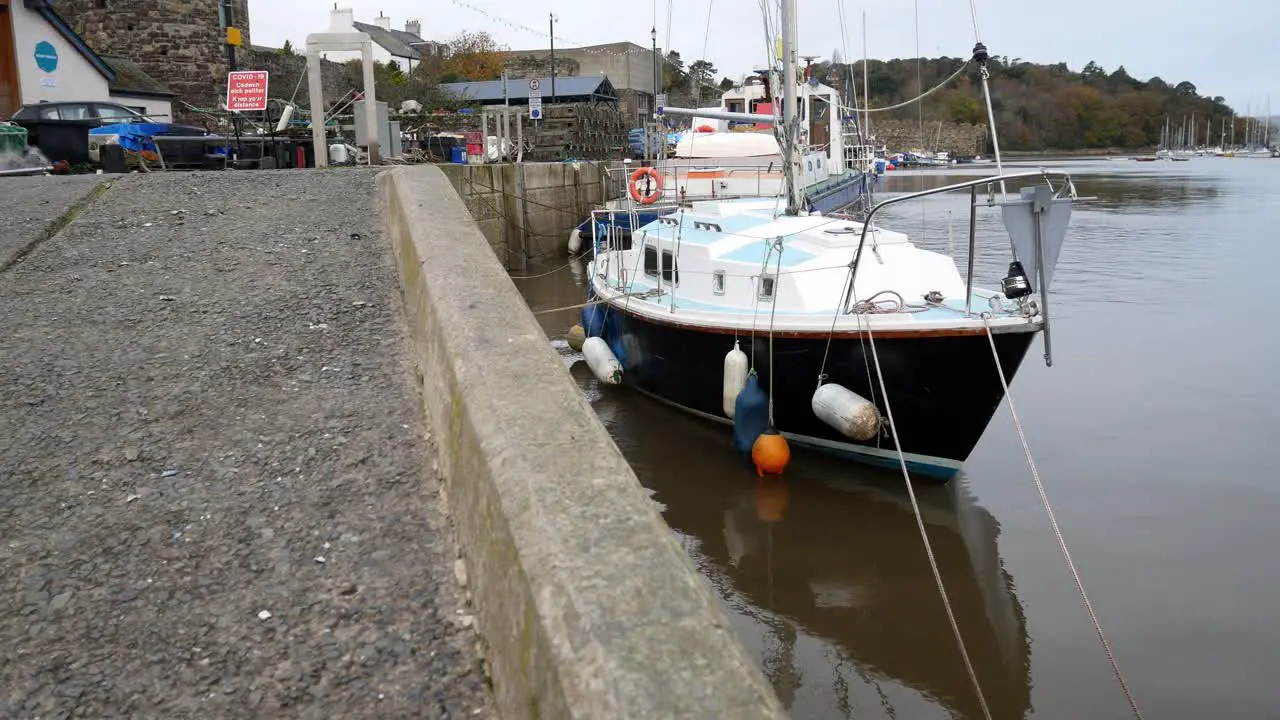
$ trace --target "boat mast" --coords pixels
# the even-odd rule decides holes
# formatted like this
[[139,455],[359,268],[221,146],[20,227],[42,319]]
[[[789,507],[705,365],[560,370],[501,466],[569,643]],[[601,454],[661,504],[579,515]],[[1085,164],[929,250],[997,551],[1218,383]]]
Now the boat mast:
[[783,88],[783,155],[787,196],[786,215],[799,215],[803,201],[801,189],[797,176],[800,165],[798,141],[799,137],[796,77],[797,77],[796,0],[783,0],[781,17]]
[[862,64],[863,74],[863,104],[865,124],[865,131],[870,138],[871,134],[871,120],[869,104],[869,83],[867,35],[866,13],[863,9],[862,16],[863,46],[863,60]]

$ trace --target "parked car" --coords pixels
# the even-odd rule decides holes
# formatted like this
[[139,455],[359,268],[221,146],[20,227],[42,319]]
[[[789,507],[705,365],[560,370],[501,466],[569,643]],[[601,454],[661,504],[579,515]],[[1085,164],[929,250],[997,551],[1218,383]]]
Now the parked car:
[[28,130],[28,144],[39,148],[44,155],[52,161],[63,160],[72,163],[88,161],[96,163],[100,161],[99,152],[101,146],[112,142],[113,135],[94,135],[91,142],[89,131],[98,127],[123,123],[159,124],[165,126],[161,134],[187,136],[208,134],[204,128],[168,123],[163,119],[153,119],[129,107],[115,103],[90,101],[86,102],[63,101],[26,105],[13,114],[10,121]]

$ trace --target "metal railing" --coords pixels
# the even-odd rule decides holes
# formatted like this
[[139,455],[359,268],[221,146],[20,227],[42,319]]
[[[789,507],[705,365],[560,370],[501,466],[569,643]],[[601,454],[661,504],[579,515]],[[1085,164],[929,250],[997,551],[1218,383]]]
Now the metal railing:
[[[654,168],[664,177],[664,183],[659,192],[659,201],[667,200],[676,201],[737,198],[764,196],[766,179],[772,182],[776,179],[779,184],[778,193],[782,192],[783,167],[779,161],[765,165],[660,165]],[[629,177],[638,167],[607,167],[605,171],[610,197],[605,199],[618,199],[626,196]],[[732,180],[736,184],[747,184],[748,188],[738,191],[717,191],[714,182],[711,192],[681,192],[682,182],[686,184],[690,181]],[[715,178],[690,176],[702,172],[719,172],[720,176]]]
[[[972,318],[972,303],[974,288],[974,272],[976,245],[976,227],[978,203],[978,188],[986,186],[988,195],[986,207],[1002,206],[1009,199],[1002,189],[1007,181],[1037,178],[1045,181],[1055,198],[1068,197],[1073,201],[1080,199],[1069,174],[1063,171],[1042,170],[994,175],[895,196],[881,201],[872,206],[861,219],[862,225],[858,247],[850,266],[851,270],[842,305],[843,314],[851,313],[856,278],[863,254],[869,230],[872,226],[875,215],[885,208],[914,200],[966,189],[970,191],[965,308],[966,318]],[[1040,305],[1044,320],[1046,335],[1048,334],[1048,313],[1043,262],[1037,262],[1041,276],[1038,284],[1040,291]],[[1001,201],[995,199],[997,183],[1001,186]],[[1056,178],[1063,182],[1056,189],[1052,181]],[[1037,253],[1041,252],[1037,232]]]

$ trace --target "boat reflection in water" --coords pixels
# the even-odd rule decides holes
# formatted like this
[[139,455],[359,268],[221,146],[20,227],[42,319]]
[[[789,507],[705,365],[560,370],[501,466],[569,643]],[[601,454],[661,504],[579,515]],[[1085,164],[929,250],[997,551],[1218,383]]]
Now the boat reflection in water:
[[[664,509],[664,517],[722,601],[722,608],[794,717],[980,717],[980,710],[944,613],[900,476],[801,453],[794,457],[785,481],[764,481],[728,447],[728,439],[714,428],[622,388],[601,388],[568,347],[560,347],[567,364],[638,475]],[[1023,612],[997,551],[998,522],[969,495],[962,477],[947,486],[920,483],[917,492],[926,525],[964,639],[994,718],[1022,718],[1030,711],[1029,643]]]

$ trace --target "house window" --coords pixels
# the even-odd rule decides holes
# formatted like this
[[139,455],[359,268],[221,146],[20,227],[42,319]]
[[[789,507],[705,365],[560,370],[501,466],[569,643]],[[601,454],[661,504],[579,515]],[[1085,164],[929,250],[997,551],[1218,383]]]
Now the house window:
[[758,292],[758,299],[766,301],[771,301],[774,297],[776,281],[774,276],[766,274],[759,277]]
[[718,295],[725,295],[725,271],[721,270],[717,270],[713,272],[712,282],[713,280],[713,294]]
[[[664,282],[679,285],[679,280],[678,270],[675,266],[675,260],[673,254],[669,251],[662,251],[662,268],[661,277]],[[647,276],[658,277],[658,252],[651,244],[646,244],[644,250],[644,271]]]

